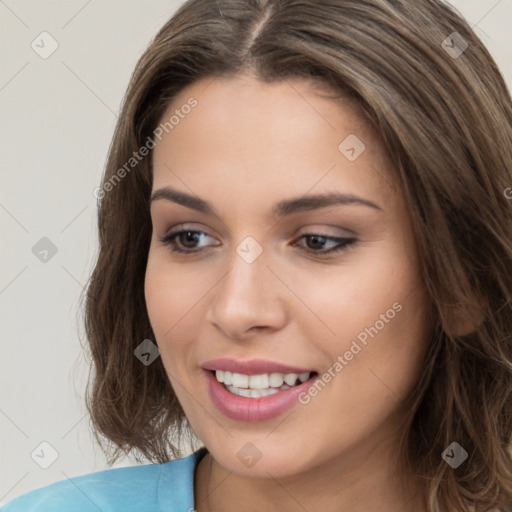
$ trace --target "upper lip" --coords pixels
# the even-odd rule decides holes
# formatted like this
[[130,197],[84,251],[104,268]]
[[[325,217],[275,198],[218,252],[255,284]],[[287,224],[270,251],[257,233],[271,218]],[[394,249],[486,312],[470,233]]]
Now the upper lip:
[[219,370],[248,375],[254,375],[272,373],[280,373],[287,374],[291,373],[302,374],[307,372],[311,372],[314,370],[296,367],[268,360],[260,359],[244,360],[240,360],[228,358],[220,358],[205,362],[202,367],[207,370]]

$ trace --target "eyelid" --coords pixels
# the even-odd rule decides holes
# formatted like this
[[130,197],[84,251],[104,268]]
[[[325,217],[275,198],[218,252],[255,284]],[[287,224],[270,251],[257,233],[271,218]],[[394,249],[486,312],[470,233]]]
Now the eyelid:
[[[299,229],[296,236],[307,235],[319,235],[331,238],[352,238],[360,236],[356,231],[343,227],[331,225],[324,223],[317,223],[315,224],[311,224],[306,227]],[[334,233],[329,232],[331,229]]]
[[208,229],[193,223],[185,223],[179,224],[174,226],[166,231],[164,236],[166,236],[184,231],[191,231],[204,233],[213,238],[216,238],[209,233]]

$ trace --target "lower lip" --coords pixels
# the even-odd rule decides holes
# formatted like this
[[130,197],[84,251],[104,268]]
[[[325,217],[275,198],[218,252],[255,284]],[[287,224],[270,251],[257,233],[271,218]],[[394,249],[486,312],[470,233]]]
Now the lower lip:
[[318,376],[317,374],[299,385],[293,387],[265,397],[256,398],[244,397],[231,393],[218,381],[213,373],[205,370],[209,393],[212,400],[216,407],[227,417],[234,420],[248,422],[253,422],[264,421],[279,416],[293,407],[298,401],[298,396],[309,389],[314,381]]

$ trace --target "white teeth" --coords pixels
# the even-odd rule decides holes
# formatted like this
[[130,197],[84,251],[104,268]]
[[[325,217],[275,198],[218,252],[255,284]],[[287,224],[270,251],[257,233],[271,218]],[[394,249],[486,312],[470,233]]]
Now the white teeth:
[[227,389],[232,393],[238,395],[240,395],[240,389],[232,386],[231,385],[227,385],[226,388]]
[[283,374],[279,373],[271,373],[269,377],[269,385],[272,387],[277,387],[275,388],[282,386],[284,381]]
[[242,396],[256,398],[263,396],[267,396],[294,386],[298,380],[302,383],[309,379],[311,372],[305,372],[301,374],[291,373],[285,374],[277,373],[253,375],[249,376],[244,374],[234,373],[228,371],[216,370],[215,374],[218,381],[225,384],[226,388],[233,393]]
[[288,374],[286,374],[284,378],[284,383],[285,381],[287,385],[292,386],[294,385],[298,378],[298,374],[292,373]]
[[299,375],[299,378],[301,382],[305,382],[309,378],[310,374],[310,372],[306,372],[304,373]]
[[232,393],[241,396],[251,398],[258,398],[268,396],[279,392],[279,390],[271,388],[265,389],[240,389],[233,386],[229,385],[225,387]]
[[249,376],[247,375],[237,373],[233,373],[232,376],[232,385],[239,388],[248,388],[249,386]]
[[243,388],[243,389],[238,388],[238,394],[239,396],[250,397],[251,395],[251,391],[253,390]]
[[269,389],[251,390],[251,397],[253,398],[257,398],[271,395],[279,392],[279,390],[270,388]]
[[264,374],[260,375],[250,375],[249,380],[248,387],[254,390],[256,390],[265,389],[269,387],[269,378],[268,374]]

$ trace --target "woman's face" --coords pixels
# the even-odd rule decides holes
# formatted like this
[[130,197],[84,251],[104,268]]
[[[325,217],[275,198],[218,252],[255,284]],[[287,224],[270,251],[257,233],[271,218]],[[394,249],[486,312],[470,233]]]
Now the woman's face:
[[[153,151],[154,177],[151,211],[153,229],[144,290],[150,319],[166,372],[192,427],[220,465],[241,475],[286,477],[333,460],[370,461],[376,453],[394,453],[404,401],[420,376],[430,334],[429,300],[421,278],[410,219],[399,187],[393,181],[390,162],[376,133],[354,107],[344,100],[327,99],[313,83],[299,78],[268,85],[248,76],[198,81],[181,92],[161,120],[176,116]],[[230,391],[213,376],[216,368],[236,374],[218,374],[232,386]],[[305,383],[286,389],[286,380],[295,383],[300,372]],[[161,238],[185,231],[164,243]],[[264,390],[251,393],[248,386]]]

